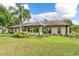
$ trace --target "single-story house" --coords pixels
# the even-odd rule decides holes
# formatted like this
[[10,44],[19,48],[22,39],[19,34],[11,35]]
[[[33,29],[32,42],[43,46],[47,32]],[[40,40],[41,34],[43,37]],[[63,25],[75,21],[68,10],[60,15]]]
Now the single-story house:
[[0,26],[0,33],[7,33],[8,31],[8,29],[6,27]]
[[12,32],[20,31],[24,31],[31,32],[33,34],[38,34],[43,35],[41,34],[46,34],[59,35],[59,34],[64,35],[69,35],[69,25],[63,21],[57,20],[52,20],[54,21],[50,21],[40,22],[35,22],[23,23],[13,26],[12,26],[11,30],[12,28]]

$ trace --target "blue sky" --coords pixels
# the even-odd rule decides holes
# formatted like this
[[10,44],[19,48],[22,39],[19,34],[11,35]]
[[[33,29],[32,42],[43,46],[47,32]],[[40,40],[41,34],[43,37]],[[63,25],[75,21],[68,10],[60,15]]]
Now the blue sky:
[[55,8],[55,3],[29,3],[29,7],[31,12],[31,14],[35,15],[33,14],[37,14],[49,12],[55,12],[56,11]]
[[[56,3],[28,3],[28,5],[32,15],[41,14],[43,13],[56,12],[56,6],[55,8]],[[79,3],[76,9],[77,9],[77,12],[75,16],[73,17],[69,17],[75,22],[73,23],[77,23],[78,25],[79,19]]]
[[[79,19],[79,4],[76,6],[76,5],[75,6],[71,4],[71,5],[69,4],[68,6],[67,4],[57,4],[57,3],[28,3],[28,4],[27,3],[22,3],[23,5],[26,5],[27,4],[28,5],[28,7],[32,15],[38,15],[41,14],[43,16],[45,15],[46,16],[48,14],[49,17],[48,17],[48,19],[52,18],[53,21],[53,16],[56,15],[55,17],[57,18],[57,17],[61,17],[62,16],[62,17],[64,16],[64,17],[66,16],[67,17],[73,20],[72,20],[74,23],[77,23],[77,24],[79,23],[79,20],[78,19]],[[59,14],[57,15],[57,13]],[[52,17],[50,17],[51,15]],[[39,19],[39,17],[37,17]],[[75,12],[75,11],[77,11]],[[58,16],[58,15],[60,15]],[[76,12],[77,12],[77,13]],[[54,13],[54,14],[53,14]],[[56,14],[55,14],[56,13]]]
[[75,17],[72,19],[79,23],[79,5],[78,3],[77,9],[77,13]]
[[[25,7],[30,10],[32,15],[35,15],[39,20],[39,17],[37,17],[37,13],[39,15],[40,13],[40,16],[45,17],[49,18],[47,19],[52,19],[57,18],[58,19],[62,17],[67,17],[73,19],[72,21],[75,23],[79,24],[79,19],[78,21],[79,15],[79,0],[1,0],[0,3],[1,4],[2,4],[7,8],[9,8],[9,6],[16,7],[16,3],[20,3],[24,4]],[[38,4],[39,3],[41,4]]]

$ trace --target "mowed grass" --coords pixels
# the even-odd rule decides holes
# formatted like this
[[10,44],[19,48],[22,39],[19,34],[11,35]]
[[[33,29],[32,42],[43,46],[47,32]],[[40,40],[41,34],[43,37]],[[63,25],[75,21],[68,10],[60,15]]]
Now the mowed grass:
[[62,36],[55,36],[41,37],[31,36],[28,38],[13,38],[9,35],[4,35],[0,34],[0,55],[2,55],[6,56],[4,55],[11,56],[9,55],[14,56],[74,56],[72,55],[76,56],[79,55],[79,39],[69,38]]

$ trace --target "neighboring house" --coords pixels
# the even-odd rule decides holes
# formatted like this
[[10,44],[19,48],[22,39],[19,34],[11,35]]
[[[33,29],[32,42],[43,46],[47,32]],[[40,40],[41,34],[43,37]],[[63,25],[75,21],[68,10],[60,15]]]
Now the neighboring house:
[[8,31],[8,29],[2,26],[0,26],[0,33],[7,33]]
[[66,23],[62,21],[58,20],[54,20],[52,21],[39,22],[36,22],[24,23],[13,26],[12,27],[12,32],[21,31],[25,31],[30,32],[34,34],[38,34],[43,35],[41,34],[46,34],[59,35],[59,34],[62,35],[69,35],[69,25]]

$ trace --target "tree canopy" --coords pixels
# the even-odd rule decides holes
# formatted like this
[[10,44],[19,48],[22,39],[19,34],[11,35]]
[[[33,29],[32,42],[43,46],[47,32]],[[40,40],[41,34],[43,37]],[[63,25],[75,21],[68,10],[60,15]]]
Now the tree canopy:
[[12,25],[12,21],[11,16],[8,10],[2,5],[0,5],[0,26],[9,27]]
[[28,9],[24,8],[25,7],[18,4],[16,4],[16,7],[10,7],[9,10],[12,11],[11,13],[14,19],[15,19],[15,23],[17,24],[21,23],[26,20],[29,21],[31,17],[30,11]]
[[67,18],[65,18],[62,20],[70,25],[73,25],[72,20]]

